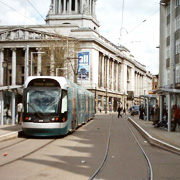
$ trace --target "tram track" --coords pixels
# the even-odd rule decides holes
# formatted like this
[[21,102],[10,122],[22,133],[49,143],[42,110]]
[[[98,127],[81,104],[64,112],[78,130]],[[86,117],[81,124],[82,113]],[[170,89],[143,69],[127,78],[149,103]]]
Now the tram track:
[[[95,180],[98,175],[99,175],[101,171],[102,172],[104,167],[106,163],[108,163],[107,161],[110,148],[111,141],[112,127],[113,123],[114,115],[112,115],[111,123],[110,125],[108,138],[106,147],[105,154],[103,160],[101,164],[95,171],[93,174],[88,180]],[[136,136],[133,132],[131,128],[128,124],[124,118],[122,118],[130,132],[137,144],[145,159],[147,163],[147,168],[148,172],[147,177],[148,180],[153,180],[153,171],[151,163],[148,157],[148,156],[138,140]]]
[[105,164],[107,160],[109,150],[111,137],[112,128],[113,120],[114,116],[112,116],[110,127],[108,137],[108,141],[107,142],[105,154],[103,160],[101,164],[98,168],[94,173],[88,180],[93,180],[99,173],[103,168],[103,167]]
[[[27,157],[32,154],[42,149],[52,143],[58,139],[56,138],[57,139],[53,139],[42,145],[38,147],[33,150],[31,150],[31,151],[24,154],[23,155],[8,161],[1,164],[0,163],[0,167],[2,167],[10,164],[22,159]],[[0,149],[0,151],[4,150],[8,150],[9,147],[12,147],[19,144],[29,140],[30,139],[27,139],[23,140],[19,142],[15,143],[12,145],[10,145],[6,147]]]
[[129,127],[127,122],[123,119],[125,121],[128,128],[134,138],[137,143],[145,158],[147,162],[148,170],[148,180],[153,180],[153,171],[151,163],[148,156],[143,148],[139,142],[137,138],[130,127]]

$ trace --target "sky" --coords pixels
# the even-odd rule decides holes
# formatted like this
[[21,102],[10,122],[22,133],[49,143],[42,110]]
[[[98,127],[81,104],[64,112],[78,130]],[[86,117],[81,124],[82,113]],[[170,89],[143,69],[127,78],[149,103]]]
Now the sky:
[[[116,45],[122,45],[129,49],[135,60],[146,66],[147,71],[149,71],[153,74],[158,74],[159,70],[159,49],[157,48],[159,45],[159,4],[160,0],[137,0],[117,0],[97,0],[96,5],[96,15],[100,25],[99,33],[107,39]],[[51,0],[0,0],[0,25],[24,25],[41,24],[45,24],[44,20],[48,12]],[[33,5],[37,9],[39,13],[31,6]]]

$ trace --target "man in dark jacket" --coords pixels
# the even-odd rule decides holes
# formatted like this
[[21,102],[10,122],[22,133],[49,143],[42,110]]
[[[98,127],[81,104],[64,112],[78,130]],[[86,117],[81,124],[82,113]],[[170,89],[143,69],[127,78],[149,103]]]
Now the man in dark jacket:
[[119,105],[118,110],[118,119],[120,115],[122,119],[122,117],[121,113],[122,109]]

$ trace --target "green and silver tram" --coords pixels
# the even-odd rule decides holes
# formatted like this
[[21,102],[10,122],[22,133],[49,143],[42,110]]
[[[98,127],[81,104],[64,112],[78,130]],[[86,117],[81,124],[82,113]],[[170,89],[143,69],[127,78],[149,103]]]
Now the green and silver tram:
[[24,87],[24,110],[23,117],[22,128],[26,136],[56,136],[68,134],[68,132],[75,131],[77,127],[85,123],[94,117],[94,94],[82,87],[70,81],[63,77],[41,76],[32,76],[27,78]]

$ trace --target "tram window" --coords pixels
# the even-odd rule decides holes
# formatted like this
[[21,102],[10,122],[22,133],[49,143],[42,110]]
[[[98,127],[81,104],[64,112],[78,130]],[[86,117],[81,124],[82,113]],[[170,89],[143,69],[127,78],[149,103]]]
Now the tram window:
[[61,113],[63,113],[67,112],[67,91],[63,91],[62,94],[62,102]]

